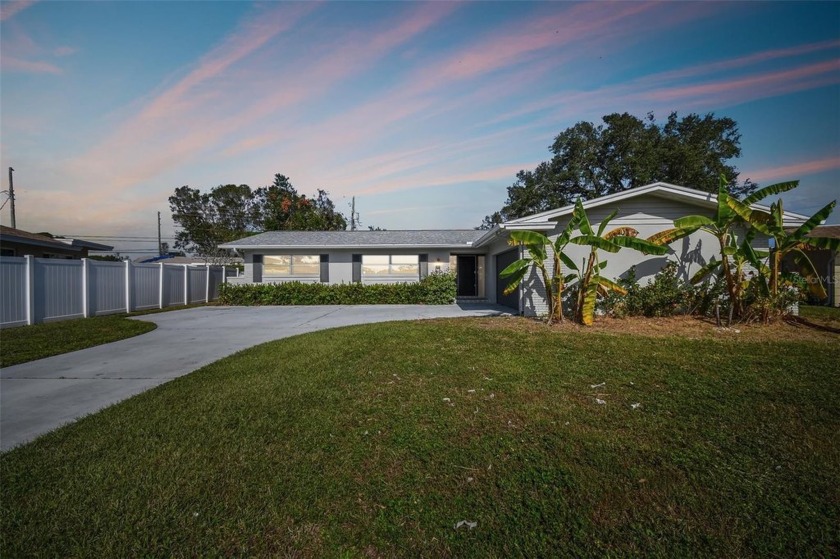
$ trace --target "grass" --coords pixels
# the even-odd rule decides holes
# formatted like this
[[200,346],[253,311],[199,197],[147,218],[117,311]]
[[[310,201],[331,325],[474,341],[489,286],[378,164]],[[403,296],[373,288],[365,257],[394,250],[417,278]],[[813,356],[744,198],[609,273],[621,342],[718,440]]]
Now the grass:
[[[566,556],[743,557],[836,556],[840,551],[840,480],[838,336],[821,332],[790,341],[776,331],[764,337],[730,331],[694,339],[546,328],[519,318],[377,324],[308,334],[249,349],[89,417],[0,456],[1,556],[208,556],[379,557],[408,556],[497,557]],[[478,523],[474,529],[454,527],[462,520]]]
[[835,328],[840,328],[840,307],[814,306],[800,305],[799,309],[799,313],[801,317],[818,324]]
[[145,333],[155,329],[156,325],[152,323],[126,319],[124,315],[110,315],[85,319],[78,319],[5,329],[0,332],[0,367],[5,367],[116,341]]
[[207,305],[204,303],[139,311],[126,314],[118,314],[81,319],[77,319],[4,329],[0,333],[0,367],[5,367],[117,341],[149,332],[156,328],[155,323],[129,320],[125,317],[139,316],[192,308]]

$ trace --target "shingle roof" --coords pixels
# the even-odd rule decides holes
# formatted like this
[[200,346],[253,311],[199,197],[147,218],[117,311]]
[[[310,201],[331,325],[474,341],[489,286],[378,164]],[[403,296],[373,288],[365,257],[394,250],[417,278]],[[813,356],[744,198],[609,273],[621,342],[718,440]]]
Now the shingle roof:
[[486,231],[476,230],[389,230],[385,231],[271,231],[220,245],[220,248],[302,248],[311,247],[334,248],[374,247],[471,247]]
[[[822,225],[814,228],[807,236],[809,237],[832,238],[840,238],[840,225]],[[789,232],[796,231],[797,227],[788,227],[784,228]]]

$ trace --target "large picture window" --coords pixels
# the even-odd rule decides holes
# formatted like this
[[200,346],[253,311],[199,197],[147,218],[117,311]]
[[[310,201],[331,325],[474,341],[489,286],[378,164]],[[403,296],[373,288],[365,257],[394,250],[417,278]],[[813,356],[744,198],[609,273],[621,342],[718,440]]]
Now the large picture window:
[[320,277],[320,255],[265,255],[263,262],[263,276]]
[[419,255],[362,255],[362,276],[414,276],[419,277]]

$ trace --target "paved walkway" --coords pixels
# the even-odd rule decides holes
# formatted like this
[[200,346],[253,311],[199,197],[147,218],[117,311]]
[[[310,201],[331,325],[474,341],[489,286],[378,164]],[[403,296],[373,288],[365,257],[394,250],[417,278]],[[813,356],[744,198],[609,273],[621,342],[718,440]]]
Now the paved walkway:
[[308,332],[349,325],[389,321],[449,317],[488,316],[506,314],[510,309],[491,305],[437,306],[405,305],[382,306],[222,307],[203,307],[142,316],[135,319],[157,323],[158,328],[147,334],[96,347],[5,368],[0,371],[0,449],[5,450],[28,441],[57,427],[176,378],[238,351],[265,342]]

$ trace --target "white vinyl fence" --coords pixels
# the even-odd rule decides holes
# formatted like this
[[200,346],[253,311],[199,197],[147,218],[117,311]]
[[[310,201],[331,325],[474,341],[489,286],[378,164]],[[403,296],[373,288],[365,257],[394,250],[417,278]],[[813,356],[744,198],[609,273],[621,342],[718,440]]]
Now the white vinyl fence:
[[43,259],[27,256],[23,257],[0,257],[0,328],[148,309],[210,301],[218,297],[220,285],[226,281],[226,269],[222,266],[193,267],[186,265],[158,264],[140,264],[89,260]]

